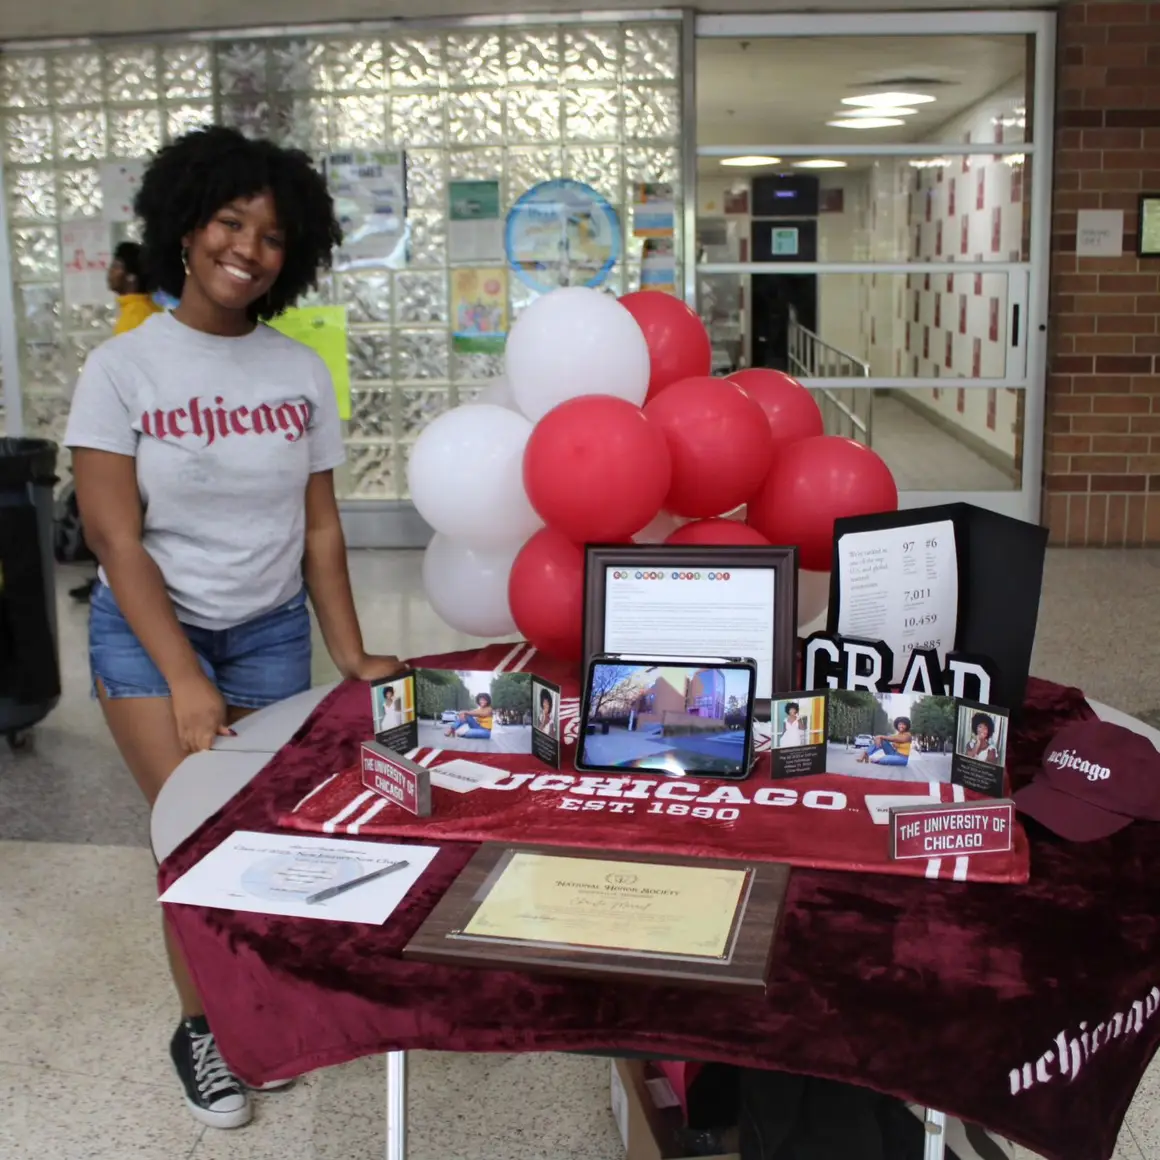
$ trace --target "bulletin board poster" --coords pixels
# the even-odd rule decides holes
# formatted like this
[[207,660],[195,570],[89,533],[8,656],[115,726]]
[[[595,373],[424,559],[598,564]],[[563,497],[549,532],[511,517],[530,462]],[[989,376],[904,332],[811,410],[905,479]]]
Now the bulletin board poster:
[[474,180],[470,181],[450,181],[449,188],[448,253],[451,262],[502,262],[504,258],[504,225],[500,207],[500,184],[498,180]]
[[349,150],[327,154],[325,161],[326,177],[343,233],[343,242],[335,254],[334,268],[339,271],[372,268],[402,268],[407,261],[406,184],[405,156],[401,150]]
[[60,227],[60,240],[63,275],[63,299],[67,306],[101,305],[110,302],[112,296],[107,284],[108,270],[111,259],[111,229],[105,221],[90,219],[63,223]]
[[508,213],[505,230],[505,249],[510,269],[526,285],[541,294],[566,286],[598,287],[607,281],[622,253],[622,232],[619,216],[608,200],[590,186],[570,179],[555,179],[532,186],[516,202]]
[[99,174],[104,220],[111,223],[128,223],[135,219],[133,204],[144,174],[146,163],[144,159],[127,159],[107,162],[100,167]]
[[501,353],[505,345],[508,327],[508,295],[507,270],[503,267],[461,268],[453,270],[451,276],[451,305],[453,324],[452,341],[454,349],[460,353]]
[[347,320],[346,308],[342,306],[315,306],[290,309],[272,321],[271,326],[288,337],[300,342],[314,350],[322,359],[331,375],[337,400],[340,419],[349,420],[351,416],[351,382],[348,359]]
[[675,231],[675,204],[672,185],[668,183],[636,183],[633,188],[633,233],[635,237],[649,239],[673,238]]
[[670,239],[646,239],[643,246],[641,273],[641,289],[658,291],[675,295],[677,291],[676,260],[674,242]]

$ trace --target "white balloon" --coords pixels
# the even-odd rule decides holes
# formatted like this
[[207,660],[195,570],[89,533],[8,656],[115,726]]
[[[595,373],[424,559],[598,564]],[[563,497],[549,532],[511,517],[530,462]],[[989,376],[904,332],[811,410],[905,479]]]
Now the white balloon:
[[830,572],[799,569],[798,582],[798,622],[799,632],[803,635],[823,629],[825,625],[825,615],[828,609],[830,582]]
[[656,544],[661,543],[687,521],[662,509],[654,519],[644,528],[633,536],[634,542],[638,544]]
[[479,546],[522,542],[543,525],[524,492],[522,469],[524,450],[533,426],[523,415],[493,404],[459,406],[436,417],[420,434],[413,447],[408,466],[408,485],[415,508],[434,530]]
[[479,637],[492,638],[513,633],[517,629],[509,607],[508,582],[515,556],[522,546],[522,541],[489,548],[480,548],[438,533],[429,542],[423,559],[422,578],[428,601],[441,619],[456,630]]
[[501,376],[488,382],[473,401],[471,405],[494,405],[518,412],[519,408],[512,393],[506,377]]
[[595,394],[618,396],[640,407],[646,398],[650,372],[649,353],[643,333],[628,310],[610,296],[585,287],[567,287],[546,294],[529,304],[512,328],[506,347],[507,376],[513,395],[523,414],[534,422],[563,401],[584,395]]

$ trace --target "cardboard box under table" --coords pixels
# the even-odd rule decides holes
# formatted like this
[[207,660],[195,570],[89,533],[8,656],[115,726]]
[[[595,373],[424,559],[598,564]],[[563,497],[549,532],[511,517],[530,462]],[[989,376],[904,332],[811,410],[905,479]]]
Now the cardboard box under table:
[[[611,1066],[611,1108],[626,1149],[627,1160],[694,1160],[676,1146],[683,1122],[680,1105],[666,1101],[657,1102],[652,1085],[660,1076],[650,1079],[648,1062],[636,1059],[614,1059]],[[738,1151],[701,1156],[696,1160],[741,1160]],[[736,1131],[728,1133],[731,1144],[735,1145]]]

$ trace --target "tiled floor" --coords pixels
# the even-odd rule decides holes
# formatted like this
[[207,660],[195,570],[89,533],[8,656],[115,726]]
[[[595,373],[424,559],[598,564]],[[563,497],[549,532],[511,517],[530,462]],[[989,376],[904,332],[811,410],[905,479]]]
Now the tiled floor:
[[954,490],[977,491],[1008,491],[1013,489],[1012,477],[906,403],[892,396],[876,394],[873,401],[871,445],[891,469],[900,490],[933,491]]
[[[313,1075],[288,1092],[262,1096],[254,1124],[239,1134],[204,1131],[191,1121],[178,1100],[165,1049],[175,1013],[160,946],[146,811],[105,733],[97,707],[88,699],[84,640],[86,611],[60,600],[65,687],[61,705],[36,732],[34,751],[15,758],[0,747],[0,1160],[369,1160],[383,1156],[383,1063],[369,1059]],[[624,1155],[608,1109],[608,1065],[605,1061],[563,1056],[485,1057],[417,1053],[411,1061],[410,1160],[615,1160]],[[1092,696],[1139,715],[1160,715],[1160,662],[1157,658],[1159,552],[1051,552],[1041,612],[1035,672],[1082,686]],[[415,655],[461,646],[464,640],[436,620],[421,595],[418,553],[356,553],[351,564],[367,642],[375,650]],[[1160,1160],[1160,1068],[1154,1067],[1137,1094],[1116,1160]],[[319,682],[333,676],[323,655],[315,673]],[[60,577],[61,593],[79,573]]]

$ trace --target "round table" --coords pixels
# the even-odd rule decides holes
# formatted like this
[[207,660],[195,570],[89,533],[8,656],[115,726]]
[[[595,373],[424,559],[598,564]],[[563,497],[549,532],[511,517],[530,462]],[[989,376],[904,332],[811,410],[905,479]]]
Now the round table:
[[[155,802],[151,818],[151,844],[158,862],[162,861],[241,791],[291,738],[335,685],[320,686],[250,715],[235,725],[235,737],[220,738],[211,750],[188,757],[171,775]],[[406,1160],[406,1052],[387,1052],[386,1103],[386,1160]],[[1099,719],[1117,724],[1146,737],[1160,750],[1160,731],[1108,705],[1088,700]],[[945,1151],[946,1117],[933,1109],[925,1110],[928,1133],[924,1160],[942,1160]]]

